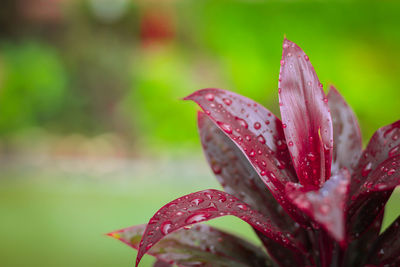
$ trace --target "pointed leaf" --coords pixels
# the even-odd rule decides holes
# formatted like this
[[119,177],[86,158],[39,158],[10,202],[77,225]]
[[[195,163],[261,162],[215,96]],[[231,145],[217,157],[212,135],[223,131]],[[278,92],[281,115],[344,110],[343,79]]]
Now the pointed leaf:
[[319,190],[310,190],[299,184],[289,183],[286,188],[289,196],[296,205],[320,225],[336,240],[344,246],[345,236],[345,206],[348,190],[350,178],[350,174],[344,169],[336,175],[332,176]]
[[380,235],[378,239],[375,243],[372,250],[369,255],[370,255],[368,263],[376,265],[383,266],[393,267],[400,266],[400,215],[385,231],[385,232]]
[[205,155],[214,173],[226,192],[233,195],[249,205],[253,208],[272,220],[275,224],[280,225],[281,229],[294,230],[295,226],[295,222],[290,218],[271,194],[268,189],[262,181],[257,173],[243,153],[228,136],[227,136],[203,112],[198,112],[198,124],[200,137]]
[[[171,264],[195,266],[219,266],[274,266],[266,254],[261,249],[246,241],[240,238],[204,224],[198,224],[189,229],[180,229],[166,236],[158,243],[153,246],[147,253],[164,262]],[[138,225],[110,233],[109,235],[119,240],[136,249],[139,249],[139,243],[147,225]]]
[[392,192],[394,187],[398,182],[398,156],[400,153],[400,120],[396,122],[378,129],[372,137],[367,147],[364,151],[353,173],[350,188],[351,201],[348,213],[348,225],[351,225],[350,233],[354,236],[362,234],[374,221],[384,207]]
[[332,124],[327,99],[313,67],[310,62],[307,55],[303,52],[301,48],[289,40],[285,39],[283,45],[283,53],[282,57],[279,84],[279,95],[281,115],[286,139],[296,172],[301,184],[319,187],[330,177],[333,140],[332,133]]
[[286,198],[284,184],[287,182],[298,182],[290,162],[290,159],[283,133],[281,122],[270,112],[257,103],[242,96],[226,91],[218,89],[202,89],[186,97],[185,100],[194,100],[216,124],[241,150],[248,159],[274,197],[290,215],[293,218],[299,223],[306,224],[305,219]]
[[332,118],[333,130],[333,169],[338,170],[344,167],[351,171],[355,167],[362,152],[362,139],[358,121],[355,115],[344,99],[336,89],[332,85],[328,94],[328,102]]
[[153,246],[165,236],[173,232],[186,226],[205,221],[222,216],[231,215],[235,216],[246,222],[266,236],[287,247],[296,251],[303,247],[295,243],[291,234],[287,232],[282,231],[268,219],[259,213],[253,210],[245,203],[233,196],[224,192],[210,189],[190,194],[177,199],[169,203],[160,209],[150,220],[140,243],[136,264],[137,266],[144,254]]
[[[307,243],[308,236],[303,228],[302,228],[290,218],[271,194],[257,173],[243,153],[229,137],[223,133],[207,115],[202,112],[198,112],[198,124],[200,137],[205,155],[214,173],[226,192],[233,195],[249,205],[254,209],[261,213],[271,220],[283,230],[291,232],[297,240],[303,244]],[[263,238],[263,234],[259,234],[270,255],[282,266],[304,266],[307,259],[302,255],[297,254],[285,248],[281,245],[267,238]],[[281,264],[286,263],[286,265]]]
[[[355,202],[357,198],[361,193],[365,192],[365,188],[371,187],[371,182],[380,177],[378,175],[381,168],[383,166],[389,170],[389,166],[384,165],[380,166],[383,163],[388,159],[398,155],[400,155],[400,120],[392,124],[383,127],[377,130],[372,137],[367,147],[363,153],[352,176],[351,187],[350,193],[352,197],[353,202]],[[390,161],[386,161],[390,164]]]

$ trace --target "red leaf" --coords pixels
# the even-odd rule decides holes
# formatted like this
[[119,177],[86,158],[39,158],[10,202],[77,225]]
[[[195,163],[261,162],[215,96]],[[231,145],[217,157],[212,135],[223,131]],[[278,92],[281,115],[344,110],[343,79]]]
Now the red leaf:
[[[207,225],[202,224],[198,224],[189,229],[180,229],[164,237],[163,240],[154,245],[147,253],[164,262],[179,265],[214,266],[273,266],[272,262],[262,250],[245,240]],[[139,243],[147,225],[138,225],[110,233],[109,235],[119,240],[136,249],[139,249]]]
[[385,231],[385,232],[380,235],[378,239],[375,243],[372,250],[369,254],[370,255],[368,263],[381,266],[395,267],[400,265],[400,215]]
[[[271,194],[255,170],[242,152],[230,138],[226,135],[203,112],[198,112],[198,124],[200,137],[205,155],[214,173],[226,192],[233,195],[249,205],[256,210],[272,220],[274,224],[279,225],[281,229],[292,233],[296,239],[303,244],[307,244],[307,232],[290,218]],[[303,255],[299,255],[266,238],[259,234],[270,255],[282,266],[304,266],[307,259]]]
[[328,102],[332,117],[333,131],[333,169],[338,170],[345,167],[349,170],[353,169],[357,163],[362,152],[362,138],[358,122],[356,116],[340,94],[332,85],[328,94]]
[[[371,188],[371,183],[376,184],[375,180],[380,179],[381,171],[381,167],[387,168],[389,172],[389,165],[393,163],[387,160],[400,154],[400,120],[392,124],[382,127],[375,132],[368,145],[361,157],[353,174],[351,184],[351,189],[350,193],[352,197],[353,202],[357,202],[357,199],[361,193],[365,192],[365,189]],[[396,164],[392,167],[398,167]],[[394,172],[392,170],[388,173]]]
[[297,182],[286,145],[280,120],[262,106],[242,96],[226,91],[218,89],[202,89],[186,97],[185,100],[194,100],[216,124],[231,140],[235,142],[260,176],[263,181],[274,197],[290,215],[293,218],[299,223],[306,224],[306,221],[286,198],[284,186],[286,182]]
[[289,196],[295,204],[318,224],[322,226],[333,238],[343,245],[345,240],[345,212],[346,208],[345,205],[347,197],[350,175],[347,170],[344,169],[336,175],[334,175],[318,190],[310,190],[299,184],[289,183],[286,188]]
[[205,155],[212,170],[223,187],[225,192],[231,194],[250,205],[251,207],[264,215],[282,228],[292,232],[295,228],[295,222],[290,218],[271,194],[268,189],[262,181],[257,173],[243,153],[229,137],[222,132],[203,112],[198,112],[198,124],[200,137]]
[[295,243],[291,234],[287,232],[282,231],[268,219],[259,213],[253,210],[245,203],[233,196],[224,192],[216,190],[204,190],[181,197],[169,203],[160,209],[150,220],[140,243],[139,249],[136,262],[136,267],[144,254],[153,246],[165,236],[179,229],[196,223],[210,220],[221,216],[232,215],[238,217],[252,226],[264,235],[289,248],[296,251],[303,248],[300,245]]
[[296,172],[301,184],[319,187],[330,177],[333,140],[332,133],[332,124],[327,99],[313,67],[309,61],[308,56],[297,45],[286,39],[283,44],[283,53],[281,63],[279,90],[280,107],[283,125],[286,139]]

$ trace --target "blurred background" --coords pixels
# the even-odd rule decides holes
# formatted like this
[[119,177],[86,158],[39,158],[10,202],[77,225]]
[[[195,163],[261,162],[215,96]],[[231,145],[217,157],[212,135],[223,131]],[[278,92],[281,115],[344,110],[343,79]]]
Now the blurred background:
[[[324,86],[334,83],[359,117],[364,139],[368,140],[375,130],[400,118],[400,36],[399,3],[395,1],[325,1],[197,0],[2,0],[0,11],[0,255],[2,266],[132,266],[137,252],[103,234],[113,230],[147,222],[153,213],[165,203],[181,195],[207,188],[220,188],[203,158],[196,128],[196,106],[179,99],[198,89],[216,87],[231,90],[254,99],[278,114],[277,86],[283,36],[299,44],[309,56]],[[236,218],[222,218],[211,223],[256,241],[251,230]],[[399,213],[400,197],[396,192],[390,201],[385,218],[385,226]],[[149,266],[153,260],[147,256],[142,266]]]

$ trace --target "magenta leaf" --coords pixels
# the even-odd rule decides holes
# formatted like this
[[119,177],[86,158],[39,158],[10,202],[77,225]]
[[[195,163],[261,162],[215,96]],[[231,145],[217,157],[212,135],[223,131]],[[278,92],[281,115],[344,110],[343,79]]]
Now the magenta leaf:
[[280,107],[284,131],[289,149],[298,178],[301,184],[319,187],[330,177],[333,140],[332,133],[332,126],[331,117],[329,112],[328,101],[312,65],[311,64],[307,55],[297,45],[286,39],[283,44],[283,53],[282,57],[279,84],[279,93]]
[[[374,184],[377,185],[381,179],[381,175],[385,172],[387,176],[396,177],[396,170],[391,169],[398,169],[398,162],[394,161],[390,161],[390,158],[400,155],[400,121],[396,121],[395,123],[383,127],[377,130],[371,139],[367,147],[363,153],[359,161],[352,177],[351,186],[351,194],[353,202],[355,202],[361,193],[365,192],[367,189],[371,189]],[[387,177],[386,181],[393,180],[391,177]],[[389,166],[394,163],[395,165]]]
[[375,243],[372,250],[369,254],[370,255],[368,263],[372,265],[381,266],[395,267],[400,266],[400,215],[379,237]]
[[[271,194],[255,170],[242,152],[230,138],[222,132],[208,116],[202,112],[198,112],[198,124],[200,137],[205,155],[211,168],[226,192],[233,195],[270,219],[283,230],[290,232],[303,244],[307,242],[307,236],[303,228],[290,218]],[[283,263],[287,262],[285,266],[304,265],[304,257],[296,254],[292,251],[283,247],[260,234],[260,236],[269,253],[277,262]],[[292,256],[288,257],[289,253]]]
[[248,203],[251,207],[269,218],[283,229],[294,230],[295,226],[295,222],[290,218],[271,194],[268,189],[262,181],[260,177],[242,152],[229,137],[224,134],[203,112],[198,112],[198,124],[200,137],[205,155],[211,168],[219,181],[224,188],[224,191],[235,196],[244,202]]
[[288,195],[297,206],[308,215],[318,224],[322,226],[335,240],[343,245],[345,240],[345,219],[346,203],[349,184],[350,179],[350,175],[346,169],[344,169],[337,174],[332,176],[319,190],[313,190],[299,184],[288,183],[286,188],[288,193]]
[[331,86],[328,95],[328,102],[332,118],[334,146],[333,147],[333,169],[337,171],[345,166],[349,170],[353,169],[357,163],[362,152],[362,138],[358,122],[356,116],[340,94],[333,86]]
[[[159,264],[174,264],[188,266],[250,266],[273,266],[270,259],[261,249],[242,239],[233,235],[229,234],[207,225],[202,224],[198,224],[188,229],[181,229],[169,234],[151,248],[148,253],[158,259]],[[147,225],[138,225],[110,233],[109,235],[119,240],[136,249],[139,249],[139,244]]]
[[136,267],[143,255],[165,236],[181,228],[222,216],[231,215],[235,216],[246,222],[256,229],[264,235],[289,248],[295,251],[303,249],[300,245],[295,243],[293,237],[290,233],[282,231],[268,219],[259,213],[253,210],[245,203],[233,196],[224,192],[210,189],[190,194],[179,198],[169,203],[160,209],[150,220],[145,231],[140,244],[136,262]]
[[233,93],[218,89],[202,89],[185,98],[185,100],[194,100],[216,124],[241,150],[246,157],[250,162],[274,197],[289,214],[293,218],[299,223],[306,224],[305,220],[295,207],[286,199],[285,192],[285,182],[298,182],[292,166],[290,162],[290,158],[285,141],[281,121],[270,112],[260,105],[249,99]]
[[348,213],[348,225],[351,227],[350,232],[354,238],[362,234],[376,219],[384,207],[392,192],[394,187],[398,182],[398,156],[400,153],[400,121],[383,127],[377,130],[371,139],[367,147],[363,153],[353,173],[350,188],[351,201]]

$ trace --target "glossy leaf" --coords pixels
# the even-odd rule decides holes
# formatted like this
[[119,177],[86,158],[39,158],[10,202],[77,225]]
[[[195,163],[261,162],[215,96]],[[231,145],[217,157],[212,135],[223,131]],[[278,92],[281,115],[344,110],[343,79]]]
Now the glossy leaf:
[[353,174],[351,184],[351,192],[353,203],[361,193],[365,192],[365,188],[371,187],[371,182],[373,183],[380,178],[380,171],[381,167],[389,168],[391,166],[385,166],[388,164],[380,165],[390,158],[400,155],[400,121],[396,121],[395,123],[383,127],[376,131],[362,155]]
[[284,39],[279,84],[279,97],[282,120],[286,139],[295,169],[299,180],[302,185],[310,185],[316,187],[321,187],[324,182],[330,178],[333,142],[331,117],[329,111],[328,101],[312,65],[311,64],[307,55],[297,45],[286,39]]
[[231,139],[222,132],[214,122],[206,116],[203,112],[198,112],[198,125],[201,141],[205,155],[212,170],[223,187],[225,192],[233,195],[249,205],[253,208],[272,220],[275,224],[280,225],[281,229],[294,230],[295,226],[295,222],[288,216],[268,190],[258,174],[242,152]]
[[377,241],[376,241],[372,250],[369,254],[369,264],[380,266],[395,267],[400,266],[400,215],[379,237]]
[[290,163],[290,158],[284,138],[281,121],[270,112],[257,103],[242,96],[233,93],[218,89],[202,89],[185,98],[187,100],[194,100],[204,111],[229,138],[236,143],[246,157],[250,162],[274,197],[289,214],[292,217],[299,223],[306,224],[305,219],[291,203],[285,198],[285,182],[297,182],[294,170]]
[[165,236],[181,228],[222,216],[231,215],[235,216],[246,222],[256,229],[264,235],[287,247],[296,251],[303,248],[300,245],[295,243],[291,234],[287,232],[282,231],[268,219],[259,213],[253,210],[245,203],[233,196],[224,192],[210,189],[190,194],[177,199],[169,203],[160,209],[150,220],[140,243],[136,264],[137,266],[144,254],[153,246]]
[[[272,262],[265,253],[261,249],[242,239],[233,235],[229,234],[207,225],[202,224],[198,224],[188,229],[181,229],[169,234],[149,250],[148,254],[154,256],[160,261],[159,264],[176,264],[182,266],[215,266],[219,267],[226,266],[236,266],[241,267],[250,266],[265,266],[263,267],[273,266]],[[136,249],[138,249],[140,241],[147,225],[138,225],[110,233],[109,235],[119,240]]]
[[344,167],[351,171],[357,163],[362,152],[362,137],[357,119],[355,115],[344,99],[336,89],[331,85],[328,95],[328,102],[332,118],[334,147],[333,148],[333,169],[337,171]]
[[346,169],[333,176],[318,190],[310,190],[299,184],[291,183],[287,184],[287,192],[290,198],[297,206],[314,220],[318,224],[328,231],[333,238],[344,245],[345,237],[345,221],[346,201],[350,179],[350,175]]
[[[209,164],[214,173],[226,192],[233,195],[244,202],[249,204],[253,208],[272,220],[274,224],[279,225],[281,229],[292,233],[297,240],[303,244],[307,242],[307,236],[303,228],[290,218],[271,194],[257,173],[248,160],[234,142],[226,135],[216,125],[205,113],[199,111],[198,116],[198,126],[203,149]],[[263,238],[263,234],[258,234],[272,257],[283,266],[289,266],[302,265],[307,259],[303,256],[298,254],[267,238]]]

